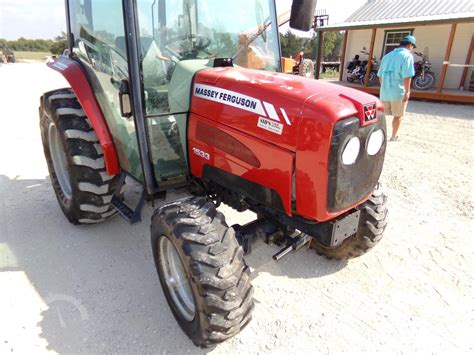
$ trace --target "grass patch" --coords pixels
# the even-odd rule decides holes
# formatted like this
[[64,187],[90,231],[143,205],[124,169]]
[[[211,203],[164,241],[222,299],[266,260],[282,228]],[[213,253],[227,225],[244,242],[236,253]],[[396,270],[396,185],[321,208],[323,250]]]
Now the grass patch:
[[46,57],[53,55],[49,52],[41,52],[21,51],[16,51],[15,53],[14,51],[16,61],[28,60],[43,61],[44,61]]
[[327,70],[323,73],[320,73],[320,78],[323,79],[339,79],[339,72],[334,70],[329,69],[325,69]]

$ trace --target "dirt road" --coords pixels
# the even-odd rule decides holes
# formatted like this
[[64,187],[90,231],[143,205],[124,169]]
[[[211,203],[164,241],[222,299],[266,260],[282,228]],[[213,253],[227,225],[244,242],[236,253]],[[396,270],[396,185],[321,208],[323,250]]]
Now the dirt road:
[[[301,353],[351,351],[415,351],[438,352],[474,350],[473,235],[473,145],[474,107],[410,101],[407,116],[400,133],[401,141],[389,144],[382,180],[390,203],[389,225],[383,240],[371,253],[348,263],[328,261],[308,249],[276,263],[270,258],[277,249],[259,243],[247,260],[253,271],[256,306],[252,322],[241,334],[212,350],[212,354],[247,353]],[[37,109],[41,92],[65,85],[58,75],[39,64],[2,65],[0,72],[0,353],[159,353],[163,354],[202,353],[183,334],[174,320],[161,291],[150,251],[149,223],[152,207],[146,207],[141,225],[130,226],[119,218],[97,226],[71,226],[62,215],[51,188],[40,140]],[[244,223],[251,215],[241,215],[226,209],[228,224]]]

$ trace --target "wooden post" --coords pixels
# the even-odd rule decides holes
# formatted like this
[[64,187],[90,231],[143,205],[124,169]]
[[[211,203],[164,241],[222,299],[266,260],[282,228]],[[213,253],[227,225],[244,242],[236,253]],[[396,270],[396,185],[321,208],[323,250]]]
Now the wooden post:
[[316,74],[315,78],[319,80],[320,74],[321,58],[323,50],[323,42],[324,32],[322,31],[321,30],[318,34],[318,49],[316,65]]
[[370,73],[372,69],[372,60],[374,48],[375,39],[376,35],[377,28],[373,28],[372,30],[372,34],[369,53],[368,63],[366,71],[365,78],[364,86],[367,87],[368,87],[368,85]]
[[342,81],[344,72],[345,64],[346,49],[347,45],[348,35],[349,30],[345,30],[344,37],[342,52],[340,68],[338,69],[340,70],[339,77],[339,81]]
[[444,61],[441,74],[439,84],[438,82],[437,92],[440,94],[443,88],[449,64],[449,61],[453,42],[455,35],[457,24],[458,23],[454,23],[451,25],[451,29],[449,38],[446,50],[445,55]]
[[467,54],[465,63],[466,67],[464,67],[463,72],[461,78],[459,89],[462,90],[463,90],[465,83],[465,81],[468,71],[469,68],[466,66],[469,65],[471,61],[472,55],[474,48],[474,34],[471,38],[471,42]]

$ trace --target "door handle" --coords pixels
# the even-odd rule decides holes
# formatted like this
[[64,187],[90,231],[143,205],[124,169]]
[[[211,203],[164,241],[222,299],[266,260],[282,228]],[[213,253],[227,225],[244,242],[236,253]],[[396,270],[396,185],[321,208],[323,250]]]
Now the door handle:
[[132,115],[132,108],[130,96],[129,85],[128,80],[124,79],[120,82],[119,91],[119,99],[121,116],[126,118],[130,118]]

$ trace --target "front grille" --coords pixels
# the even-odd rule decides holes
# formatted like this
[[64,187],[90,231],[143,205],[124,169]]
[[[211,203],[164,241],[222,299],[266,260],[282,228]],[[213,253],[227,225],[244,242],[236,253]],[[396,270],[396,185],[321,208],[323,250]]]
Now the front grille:
[[[331,142],[330,155],[328,165],[328,185],[327,206],[329,211],[336,212],[349,207],[362,199],[372,192],[380,177],[383,165],[386,147],[386,125],[385,116],[379,112],[378,115],[378,121],[365,127],[361,127],[359,118],[353,117],[341,120],[335,126]],[[358,157],[355,163],[350,165],[343,165],[341,159],[342,152],[347,142],[356,135],[361,140],[361,149]],[[373,156],[367,155],[367,143],[370,133],[382,127],[385,134],[385,140],[379,152]]]

